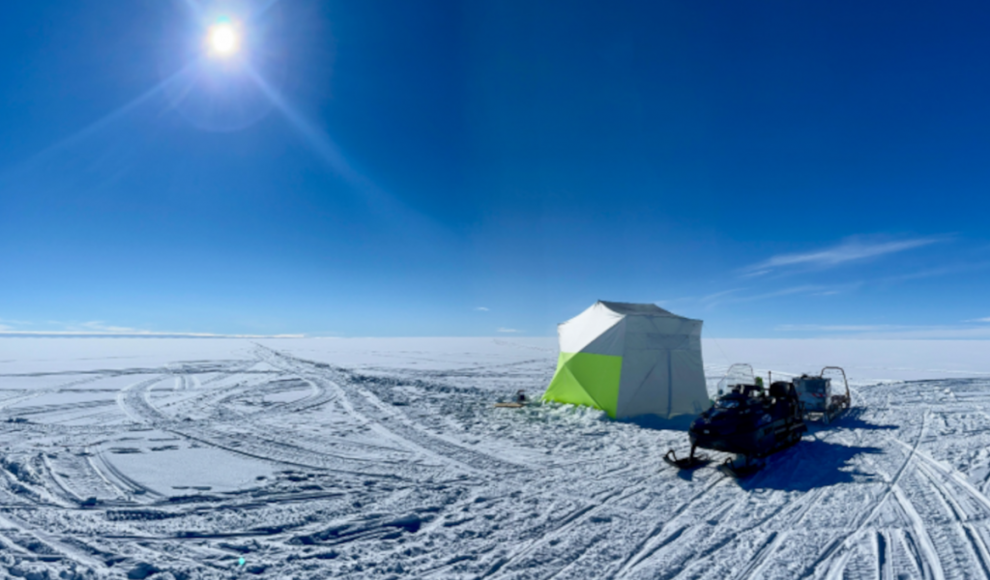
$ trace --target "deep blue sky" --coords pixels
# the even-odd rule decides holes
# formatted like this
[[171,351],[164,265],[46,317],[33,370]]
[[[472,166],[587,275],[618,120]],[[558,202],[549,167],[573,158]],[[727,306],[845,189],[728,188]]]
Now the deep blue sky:
[[[130,0],[126,2],[12,2],[0,12],[0,331],[102,330],[120,328],[165,332],[340,335],[545,335],[597,299],[651,302],[706,321],[706,337],[873,336],[990,337],[990,256],[985,225],[990,207],[990,5],[917,2],[498,2]],[[206,27],[223,14],[242,24],[244,51],[233,60],[214,59],[201,50]]]

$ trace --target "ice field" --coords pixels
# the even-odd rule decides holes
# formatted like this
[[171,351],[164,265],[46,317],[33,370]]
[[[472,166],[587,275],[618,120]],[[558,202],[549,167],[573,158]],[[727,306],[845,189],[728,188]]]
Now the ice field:
[[0,577],[49,578],[431,578],[500,579],[987,578],[990,571],[990,344],[979,341],[704,340],[706,372],[713,380],[732,362],[749,362],[763,375],[814,372],[831,363],[846,367],[853,387],[851,412],[829,426],[812,423],[802,443],[771,457],[762,473],[737,481],[710,467],[682,475],[661,460],[666,449],[687,450],[687,433],[657,429],[648,421],[614,421],[591,409],[539,404],[520,410],[492,408],[520,388],[538,397],[554,374],[556,339],[81,339],[0,338]]

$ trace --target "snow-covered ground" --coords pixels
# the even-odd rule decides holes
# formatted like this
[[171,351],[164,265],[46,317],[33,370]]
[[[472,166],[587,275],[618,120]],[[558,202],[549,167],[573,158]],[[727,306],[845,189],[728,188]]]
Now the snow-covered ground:
[[711,468],[679,474],[660,459],[668,448],[686,449],[686,433],[654,429],[649,423],[613,421],[590,409],[540,404],[516,411],[491,406],[521,389],[539,396],[553,374],[557,353],[554,339],[324,339],[242,340],[2,338],[0,342],[0,575],[33,578],[555,578],[986,578],[990,572],[990,343],[974,341],[705,340],[707,372],[713,379],[732,362],[750,362],[762,374],[816,372],[829,363],[846,367],[853,387],[854,410],[830,426],[814,425],[801,444],[769,458],[767,468],[748,480],[734,480]]

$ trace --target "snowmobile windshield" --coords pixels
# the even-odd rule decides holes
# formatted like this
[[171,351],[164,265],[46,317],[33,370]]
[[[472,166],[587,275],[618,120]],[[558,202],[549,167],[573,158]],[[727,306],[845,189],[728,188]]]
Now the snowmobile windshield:
[[730,366],[725,375],[718,383],[718,394],[728,392],[736,385],[755,385],[755,376],[752,367],[748,364],[735,364]]

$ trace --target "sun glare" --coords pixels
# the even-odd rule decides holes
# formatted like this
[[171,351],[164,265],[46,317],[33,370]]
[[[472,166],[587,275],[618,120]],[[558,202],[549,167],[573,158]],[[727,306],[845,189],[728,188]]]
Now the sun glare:
[[211,50],[215,55],[222,56],[228,56],[237,52],[240,41],[237,30],[233,24],[229,22],[220,22],[209,29],[207,41]]

